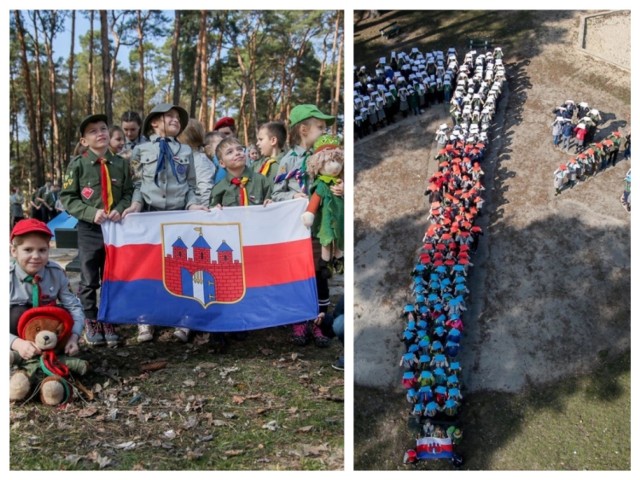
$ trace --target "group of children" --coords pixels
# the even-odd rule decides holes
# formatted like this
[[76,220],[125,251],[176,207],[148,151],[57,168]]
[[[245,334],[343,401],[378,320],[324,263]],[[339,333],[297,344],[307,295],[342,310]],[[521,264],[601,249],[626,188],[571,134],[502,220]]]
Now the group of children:
[[389,65],[385,56],[381,57],[374,69],[374,73],[370,74],[366,66],[354,67],[354,131],[357,138],[361,138],[378,128],[392,123],[396,114],[401,113],[406,118],[409,113],[419,115],[429,106],[442,103],[449,104],[454,125],[464,124],[468,125],[475,124],[484,132],[488,129],[500,92],[492,87],[505,79],[505,71],[502,62],[503,53],[500,47],[481,53],[471,49],[459,65],[456,49],[452,47],[446,51],[439,50],[423,53],[413,47],[410,53],[391,51]]
[[[615,167],[618,160],[619,151],[622,144],[622,135],[618,130],[609,135],[603,140],[589,144],[576,155],[571,157],[568,162],[560,164],[558,168],[553,172],[555,196],[561,195],[562,189],[571,188],[579,181],[583,181],[594,176],[609,167]],[[625,159],[627,158],[625,149]]]
[[[461,122],[452,127],[441,125],[436,136],[441,147],[436,157],[438,169],[431,177],[426,192],[430,207],[428,218],[429,224],[424,235],[418,261],[412,270],[411,301],[403,307],[402,317],[405,321],[402,338],[405,348],[400,363],[404,370],[402,381],[407,400],[411,405],[411,414],[420,425],[419,449],[407,451],[405,462],[413,463],[422,458],[434,458],[427,454],[421,456],[420,445],[431,442],[457,445],[463,436],[457,420],[462,400],[461,367],[458,357],[464,328],[463,314],[467,309],[468,286],[467,276],[472,265],[470,256],[476,249],[483,229],[475,223],[483,208],[483,163],[487,147],[487,129],[481,140],[477,126],[471,127]],[[462,90],[473,99],[476,89],[483,88],[463,76],[457,79]],[[491,106],[496,105],[504,76],[493,79],[490,91],[497,92]],[[477,60],[473,54],[466,57],[465,62]],[[492,108],[491,119],[496,111]],[[480,61],[476,65],[485,65]]]
[[569,153],[572,138],[575,138],[575,152],[578,153],[584,150],[586,145],[593,141],[596,133],[598,125],[602,122],[602,117],[599,110],[590,107],[587,102],[581,102],[576,105],[574,101],[570,100],[566,100],[563,104],[554,108],[552,112],[555,116],[555,118],[551,125],[554,146],[560,148]]
[[[105,262],[105,250],[101,226],[106,221],[118,222],[132,213],[157,211],[204,210],[234,206],[263,205],[292,198],[307,198],[313,181],[306,169],[307,159],[314,153],[313,146],[333,122],[335,117],[322,113],[315,105],[300,105],[292,109],[290,116],[290,150],[285,150],[287,130],[283,122],[267,122],[257,132],[257,147],[262,155],[250,168],[246,149],[236,137],[233,119],[226,117],[217,123],[215,131],[205,135],[203,127],[180,106],[163,103],[155,106],[143,121],[135,112],[127,112],[122,118],[123,127],[109,127],[106,115],[91,115],[83,119],[79,127],[80,140],[76,156],[71,159],[64,177],[61,200],[66,210],[78,220],[78,256],[82,267],[78,297],[71,293],[64,271],[56,264],[48,261],[49,241],[52,235],[45,223],[32,219],[19,221],[11,233],[11,253],[15,260],[11,267],[11,349],[24,358],[30,358],[39,353],[33,345],[26,345],[16,337],[14,321],[22,311],[45,303],[59,303],[72,314],[75,322],[72,338],[67,347],[70,353],[77,353],[77,342],[81,334],[88,345],[118,346],[120,339],[112,323],[98,321],[99,300],[98,295]],[[316,318],[293,326],[293,341],[302,344],[313,338],[320,347],[329,343]],[[330,303],[327,271],[317,266],[319,310],[325,313]],[[152,341],[154,334],[154,325],[138,324],[138,342]],[[333,181],[330,191],[333,196],[343,197],[344,189],[341,178]],[[211,334],[212,347],[220,349],[227,344],[222,334]],[[174,330],[174,336],[185,342],[189,340],[190,329],[179,327]],[[336,139],[334,148],[340,147]]]

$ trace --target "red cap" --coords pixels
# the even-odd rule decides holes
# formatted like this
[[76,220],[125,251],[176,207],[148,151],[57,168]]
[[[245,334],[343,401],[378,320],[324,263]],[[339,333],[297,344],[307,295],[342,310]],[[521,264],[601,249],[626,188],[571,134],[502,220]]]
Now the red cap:
[[222,128],[227,127],[235,128],[235,122],[233,118],[229,117],[224,117],[217,121],[215,125],[213,130],[215,131]]
[[48,235],[50,237],[54,236],[51,231],[44,222],[35,219],[29,218],[31,219],[25,219],[17,222],[12,231],[10,237],[10,241],[13,241],[14,237],[24,235],[31,233],[40,233]]

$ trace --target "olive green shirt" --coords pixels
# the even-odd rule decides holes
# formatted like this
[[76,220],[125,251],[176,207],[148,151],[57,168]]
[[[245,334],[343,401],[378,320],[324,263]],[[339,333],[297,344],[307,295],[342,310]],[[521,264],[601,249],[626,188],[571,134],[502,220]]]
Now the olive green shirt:
[[[268,178],[272,185],[279,169],[279,162],[284,156],[285,151],[281,153],[275,157],[275,162],[271,163],[268,170],[264,176]],[[252,167],[252,170],[256,173],[260,173],[261,168],[269,161],[274,157],[267,158],[265,157],[256,162]]]
[[[88,150],[83,154],[72,159],[68,166],[60,196],[60,199],[68,213],[79,220],[93,223],[97,211],[104,208],[102,198],[101,175],[101,167],[98,156],[92,151]],[[131,180],[129,167],[126,160],[108,151],[102,157],[106,159],[110,178],[113,200],[112,210],[116,210],[121,213],[130,206],[133,192],[133,186]]]
[[[263,175],[253,172],[246,166],[240,177],[249,177],[249,181],[245,185],[249,200],[249,205],[262,205],[266,199],[271,199],[272,187],[272,182]],[[239,195],[240,188],[230,182],[234,178],[229,172],[228,175],[214,186],[211,192],[209,205],[213,207],[219,204],[223,206],[240,206]]]

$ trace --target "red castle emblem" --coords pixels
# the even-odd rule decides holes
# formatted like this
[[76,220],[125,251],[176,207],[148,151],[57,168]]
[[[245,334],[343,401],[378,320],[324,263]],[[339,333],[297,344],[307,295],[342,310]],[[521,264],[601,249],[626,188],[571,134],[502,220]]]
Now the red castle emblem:
[[[170,245],[172,250],[164,249],[164,287],[175,295],[196,300],[205,307],[215,303],[234,303],[240,301],[245,293],[245,285],[240,236],[239,225],[224,225],[221,232],[216,232],[216,225],[206,225],[209,242],[203,233],[203,226],[193,228],[198,234],[195,240],[189,238],[191,229],[183,224],[163,224],[163,237],[166,245]],[[184,239],[174,232],[185,232]],[[230,244],[239,246],[235,252],[236,258],[234,258],[234,249]],[[227,238],[226,240],[216,234],[223,233]],[[233,238],[234,229],[238,237]],[[232,238],[228,238],[230,233]]]

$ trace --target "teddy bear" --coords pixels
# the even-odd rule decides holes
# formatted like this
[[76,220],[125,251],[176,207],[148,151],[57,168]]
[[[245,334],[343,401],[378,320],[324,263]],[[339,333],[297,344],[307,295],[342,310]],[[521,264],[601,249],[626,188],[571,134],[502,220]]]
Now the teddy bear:
[[69,312],[59,306],[42,306],[28,309],[20,316],[17,327],[18,337],[33,342],[42,352],[40,356],[25,360],[16,355],[11,357],[12,366],[17,366],[10,379],[10,401],[21,401],[27,399],[31,391],[33,384],[37,384],[36,392],[39,388],[40,398],[43,404],[53,406],[68,402],[71,398],[73,389],[71,373],[83,375],[89,370],[89,364],[86,360],[62,355],[58,356],[56,351],[63,351],[66,343],[71,334],[73,326],[73,320]]
[[306,227],[311,228],[313,236],[320,240],[321,248],[320,272],[327,277],[331,276],[332,270],[339,274],[344,271],[344,198],[333,194],[331,190],[332,186],[343,183],[344,153],[339,137],[331,135],[322,135],[314,142],[313,153],[306,162],[306,170],[311,183],[309,204],[306,210],[302,215],[302,222]]

